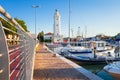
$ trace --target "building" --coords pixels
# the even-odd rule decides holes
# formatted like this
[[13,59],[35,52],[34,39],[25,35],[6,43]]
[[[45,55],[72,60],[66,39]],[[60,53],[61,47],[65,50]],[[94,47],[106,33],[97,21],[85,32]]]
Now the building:
[[115,43],[116,45],[120,45],[120,33],[118,33],[115,37]]
[[118,33],[115,37],[115,38],[118,42],[120,39],[120,33]]
[[53,32],[54,30],[53,42],[58,43],[63,41],[62,36],[60,30],[60,15],[58,10],[56,9],[54,16],[54,26],[53,30],[54,28]]
[[52,40],[53,38],[53,33],[49,32],[45,34],[44,35],[44,40]]

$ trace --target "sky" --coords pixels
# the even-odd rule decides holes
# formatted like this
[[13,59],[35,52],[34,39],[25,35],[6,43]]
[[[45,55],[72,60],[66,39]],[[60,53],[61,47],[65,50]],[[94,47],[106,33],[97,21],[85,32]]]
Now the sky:
[[[104,34],[109,36],[113,36],[120,32],[120,0],[71,0],[71,17],[70,28],[73,29],[73,36],[76,36],[78,31],[78,27],[80,27],[80,33],[84,35],[85,35],[85,29],[87,32],[86,36],[88,37],[97,35],[98,34]],[[38,8],[37,7],[36,24],[37,33],[44,31],[44,33],[50,32],[54,32],[53,31],[54,18],[53,18],[55,11],[55,9],[58,9],[59,12],[61,17],[61,24],[60,29],[61,27],[61,32],[64,36],[68,36],[69,24],[69,0],[0,0],[0,5],[14,18],[16,17],[25,21],[29,31],[33,33],[35,33],[35,8],[32,8],[32,5],[37,5],[41,6]],[[85,28],[86,27],[88,28]]]

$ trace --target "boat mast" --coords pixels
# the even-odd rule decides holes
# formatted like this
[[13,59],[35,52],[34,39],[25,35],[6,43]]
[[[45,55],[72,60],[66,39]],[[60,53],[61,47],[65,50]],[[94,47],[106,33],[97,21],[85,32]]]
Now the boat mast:
[[87,47],[86,39],[87,33],[87,26],[85,26],[85,40],[84,38],[85,42],[85,47]]
[[85,40],[86,42],[87,30],[87,26],[85,26]]
[[73,30],[71,27],[71,31],[72,39],[74,37]]
[[73,33],[73,29],[71,27],[71,40],[72,44],[74,39],[72,38],[74,37]]
[[79,45],[79,40],[81,39],[80,32],[80,25],[78,28],[77,37],[78,35],[77,46]]
[[79,37],[80,35],[80,25],[78,28],[78,33],[77,33]]
[[70,45],[70,24],[71,20],[70,22],[71,16],[71,9],[70,0],[69,1],[69,35],[68,42]]

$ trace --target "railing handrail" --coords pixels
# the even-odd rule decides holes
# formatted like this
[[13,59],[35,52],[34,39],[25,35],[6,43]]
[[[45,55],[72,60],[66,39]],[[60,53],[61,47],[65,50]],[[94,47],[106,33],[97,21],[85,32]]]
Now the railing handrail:
[[1,5],[0,6],[0,13],[8,19],[14,26],[18,26],[18,28],[19,28],[23,31],[25,32],[25,30],[17,23],[15,19],[12,18],[9,14],[10,13],[8,13],[3,9]]

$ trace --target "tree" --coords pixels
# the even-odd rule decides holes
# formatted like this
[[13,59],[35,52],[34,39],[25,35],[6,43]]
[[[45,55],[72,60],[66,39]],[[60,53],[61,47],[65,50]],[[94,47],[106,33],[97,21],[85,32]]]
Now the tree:
[[38,35],[37,37],[40,42],[44,42],[44,32],[42,30]]
[[[0,20],[3,26],[4,27],[5,27],[11,30],[16,32],[16,28],[11,24],[7,21],[3,19],[0,17]],[[7,35],[8,34],[15,34],[11,32],[12,31],[5,30],[5,34]]]
[[27,27],[25,23],[26,22],[17,18],[14,19],[18,22],[18,23],[24,30],[28,32]]

